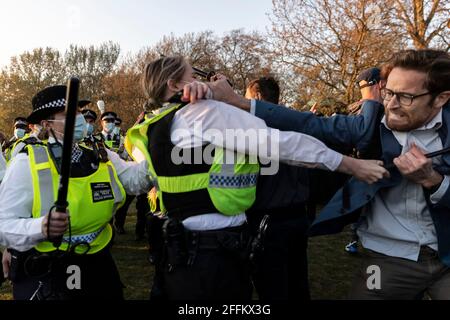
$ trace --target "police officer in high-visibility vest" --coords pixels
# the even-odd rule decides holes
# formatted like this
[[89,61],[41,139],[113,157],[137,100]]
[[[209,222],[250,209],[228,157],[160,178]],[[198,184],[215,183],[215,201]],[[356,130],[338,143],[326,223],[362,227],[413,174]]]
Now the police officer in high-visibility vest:
[[93,135],[95,133],[96,125],[95,123],[97,119],[97,115],[95,111],[89,109],[85,109],[81,111],[86,121],[87,125],[87,137],[89,137]]
[[115,135],[114,131],[116,127],[115,123],[117,116],[116,112],[109,111],[105,112],[101,115],[102,134],[105,144],[111,151],[118,152],[120,145],[120,136],[119,138]]
[[122,129],[121,127],[122,123],[122,119],[118,117],[116,117],[115,122],[115,127],[113,131],[113,132],[116,136],[120,136],[121,138],[121,147],[123,144],[124,138],[122,134]]
[[[163,229],[165,240],[165,258],[163,262],[164,271],[162,288],[170,299],[250,299],[252,290],[246,256],[248,244],[245,212],[255,201],[256,183],[260,168],[256,158],[268,160],[277,158],[298,165],[306,163],[321,166],[330,170],[338,170],[358,174],[362,172],[375,172],[378,177],[383,170],[377,163],[365,163],[340,155],[312,137],[292,132],[283,132],[267,127],[264,121],[238,109],[214,100],[199,100],[194,104],[181,103],[180,92],[195,81],[193,68],[181,57],[164,57],[145,65],[143,83],[149,106],[157,109],[155,117],[147,117],[144,122],[128,130],[127,137],[127,148],[132,155],[133,148],[138,148],[145,156],[149,165],[149,170],[156,186],[161,209],[169,218]],[[252,129],[254,140],[243,137],[244,131]],[[197,91],[190,99],[202,98],[205,92]],[[279,146],[279,152],[267,152],[270,146]],[[198,87],[207,92],[208,86],[204,84]]]
[[[116,209],[121,206],[125,198],[125,190],[131,194],[139,194],[151,188],[146,161],[140,164],[125,162],[115,154],[107,150],[101,154],[74,142],[72,152],[72,165],[68,193],[68,213],[55,212],[53,208],[59,183],[59,166],[61,154],[65,119],[66,86],[53,86],[40,91],[32,100],[33,110],[28,119],[31,123],[40,125],[51,133],[48,144],[44,145],[38,140],[28,142],[23,151],[13,158],[6,172],[0,191],[0,244],[10,248],[12,259],[3,263],[13,283],[13,294],[15,299],[85,299],[89,298],[116,299],[123,299],[122,285],[116,266],[109,250],[109,245],[112,235],[112,230],[109,223]],[[81,141],[86,133],[86,122],[80,112],[75,120],[74,141]],[[58,248],[46,239],[64,234],[62,245]]]
[[9,161],[11,158],[14,150],[19,142],[24,138],[26,138],[29,131],[27,119],[23,117],[17,117],[14,121],[14,132],[13,136],[4,146],[4,150],[3,150],[5,157],[6,161]]
[[[135,240],[138,241],[145,239],[146,216],[149,212],[149,206],[147,197],[147,193],[136,196],[136,204],[137,218],[135,228]],[[115,123],[115,127],[113,131],[113,137],[114,143],[119,145],[117,152],[121,158],[127,161],[132,161],[132,158],[125,149],[124,144],[125,139],[122,133],[122,127],[121,129],[122,119],[116,116]],[[127,194],[127,198],[125,204],[117,212],[115,216],[114,223],[114,227],[118,234],[125,234],[125,223],[129,207],[132,203],[135,197]]]

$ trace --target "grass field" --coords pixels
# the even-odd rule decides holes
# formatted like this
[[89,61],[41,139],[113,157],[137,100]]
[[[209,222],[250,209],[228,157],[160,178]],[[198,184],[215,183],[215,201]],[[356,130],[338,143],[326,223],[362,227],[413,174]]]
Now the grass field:
[[[310,283],[312,299],[345,299],[349,289],[354,271],[359,263],[359,255],[350,255],[343,250],[345,245],[351,237],[347,231],[337,235],[313,238],[310,239],[309,250],[309,261]],[[147,300],[149,296],[149,289],[151,285],[154,269],[147,260],[147,249],[145,241],[135,242],[134,235],[135,214],[131,213],[127,218],[126,229],[126,234],[116,236],[112,251],[117,263],[125,287],[125,297],[129,300]],[[0,290],[0,300],[9,300],[12,298],[10,285],[5,282]],[[133,204],[130,208],[134,208]]]

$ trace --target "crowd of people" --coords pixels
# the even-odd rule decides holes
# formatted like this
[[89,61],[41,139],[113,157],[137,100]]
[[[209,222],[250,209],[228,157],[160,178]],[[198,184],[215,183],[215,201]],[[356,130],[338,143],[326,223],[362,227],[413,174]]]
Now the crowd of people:
[[[262,77],[249,83],[244,97],[237,94],[224,76],[215,74],[209,82],[197,81],[197,72],[183,56],[163,57],[146,63],[142,76],[142,88],[147,98],[145,112],[123,136],[119,116],[114,111],[103,111],[99,118],[88,100],[79,100],[72,147],[67,211],[61,212],[55,208],[60,172],[66,113],[67,86],[57,84],[37,92],[30,103],[30,113],[14,119],[14,136],[8,140],[3,136],[0,164],[0,245],[5,246],[2,262],[4,274],[12,282],[14,300],[79,299],[123,299],[123,284],[110,250],[115,236],[125,233],[124,224],[128,209],[135,197],[137,213],[136,240],[142,240],[149,221],[150,260],[156,267],[150,299],[189,300],[250,300],[254,290],[262,301],[310,300],[307,251],[309,237],[337,233],[350,223],[355,234],[345,250],[352,253],[360,251],[363,256],[349,295],[350,299],[423,299],[425,294],[432,299],[450,299],[450,154],[441,153],[431,159],[430,154],[450,146],[448,131],[450,92],[450,56],[446,52],[428,49],[399,51],[388,63],[362,71],[357,80],[362,99],[349,107],[350,114],[322,117],[310,112],[302,112],[279,105],[280,88],[273,77]],[[68,267],[77,266],[81,271],[80,286],[68,286]],[[371,266],[377,266],[381,273],[379,286],[368,286]],[[336,183],[336,173],[347,175]],[[323,207],[316,218],[316,203]],[[97,118],[102,124],[97,131]]]

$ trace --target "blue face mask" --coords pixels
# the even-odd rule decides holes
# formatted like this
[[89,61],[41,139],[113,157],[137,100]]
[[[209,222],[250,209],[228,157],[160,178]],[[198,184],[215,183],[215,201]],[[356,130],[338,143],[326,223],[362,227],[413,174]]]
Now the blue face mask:
[[24,129],[18,128],[14,130],[14,136],[18,139],[20,139],[24,137],[26,132],[25,131]]
[[105,131],[108,133],[112,133],[115,127],[115,124],[113,123],[106,123],[105,127]]
[[113,134],[118,135],[120,134],[120,128],[119,127],[115,127],[113,130]]
[[77,142],[81,141],[85,138],[87,134],[87,130],[86,121],[83,115],[82,114],[78,114],[76,118],[74,130],[74,141]]
[[93,125],[89,123],[87,123],[87,134],[88,136],[92,135],[95,129]]

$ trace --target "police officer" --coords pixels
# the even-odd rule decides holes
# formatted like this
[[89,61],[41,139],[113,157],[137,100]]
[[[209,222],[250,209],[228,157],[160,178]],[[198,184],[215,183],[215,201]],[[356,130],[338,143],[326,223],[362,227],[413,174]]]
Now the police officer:
[[[150,207],[148,201],[148,197],[147,193],[136,196],[136,208],[137,218],[135,228],[135,240],[138,241],[145,239],[146,225],[147,216],[150,211]],[[115,121],[114,138],[112,139],[119,140],[120,138],[120,143],[118,151],[119,156],[123,159],[128,161],[133,160],[125,149],[125,138],[122,134],[122,118],[117,117]],[[128,208],[131,204],[134,199],[134,197],[127,195],[127,200],[124,206],[117,212],[115,222],[115,227],[119,234],[125,233],[124,227]]]
[[121,126],[122,123],[122,119],[118,117],[115,120],[115,125],[114,134],[119,135],[121,135],[122,131]]
[[[309,225],[305,207],[309,196],[309,178],[308,169],[287,165],[280,162],[278,171],[276,175],[261,175],[258,180],[255,204],[246,213],[250,229],[255,238],[252,249],[253,281],[260,300],[306,300],[310,299],[307,266],[307,239],[306,232]],[[256,99],[278,104],[280,91],[277,81],[271,77],[261,77],[250,82],[247,88],[245,96],[248,99]]]
[[24,138],[26,138],[29,131],[27,119],[23,117],[17,117],[14,121],[14,132],[13,136],[4,146],[4,150],[3,150],[5,157],[6,161],[9,161],[13,155],[14,151],[14,150],[19,142]]
[[[73,299],[80,298],[123,299],[122,284],[109,248],[112,232],[109,222],[115,211],[125,200],[125,190],[131,194],[138,194],[150,189],[151,184],[147,174],[147,163],[143,162],[139,165],[122,161],[117,155],[106,150],[105,157],[88,148],[73,143],[71,175],[68,192],[68,213],[56,212],[52,209],[59,181],[58,166],[61,155],[65,118],[66,86],[53,86],[40,91],[32,100],[33,111],[27,119],[34,124],[39,124],[51,133],[47,146],[43,145],[36,138],[34,142],[29,140],[23,151],[12,160],[5,175],[0,191],[0,243],[10,248],[12,257],[8,272],[13,283],[14,299]],[[86,131],[86,123],[82,115],[78,113],[74,131],[74,140],[79,141],[84,138]],[[79,271],[79,283],[75,282],[75,287],[68,286],[68,273]],[[47,239],[64,234],[62,245],[58,247]],[[73,270],[68,267],[75,266]]]
[[104,139],[105,144],[111,151],[118,152],[120,147],[120,136],[119,138],[115,135],[114,131],[116,127],[115,123],[117,116],[116,112],[108,111],[103,113],[102,112],[101,119],[102,131],[102,135]]
[[93,135],[95,133],[96,125],[95,123],[97,119],[97,115],[95,111],[88,109],[84,109],[82,112],[87,124],[87,136],[89,137]]
[[[132,160],[124,149],[124,139],[120,132],[120,125],[122,121],[115,112],[105,112],[101,114],[102,131],[102,135],[104,142],[108,149],[118,154],[123,160],[128,161]],[[119,209],[118,209],[114,218],[113,225],[117,234],[125,234],[125,222],[128,210],[135,197],[134,195],[128,195],[127,193],[125,204]],[[136,240],[140,240],[144,237],[137,237],[136,235]]]

